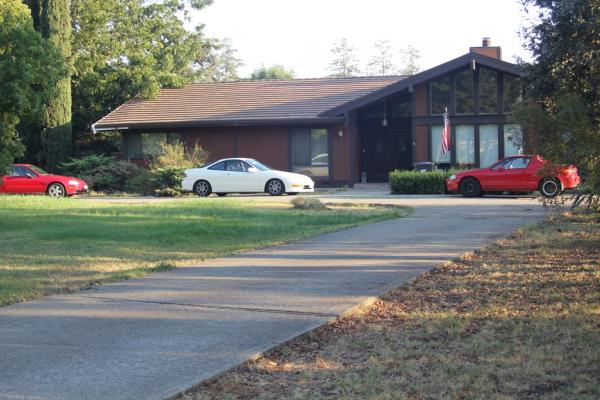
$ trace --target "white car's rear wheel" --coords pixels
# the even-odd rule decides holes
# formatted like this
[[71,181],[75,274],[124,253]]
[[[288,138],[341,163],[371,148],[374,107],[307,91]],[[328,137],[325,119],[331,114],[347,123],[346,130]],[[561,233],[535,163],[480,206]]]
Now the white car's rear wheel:
[[195,194],[201,197],[206,197],[210,195],[212,191],[212,190],[211,186],[209,182],[204,180],[198,180],[194,185],[193,190]]
[[270,195],[275,196],[281,195],[281,194],[285,192],[285,188],[284,185],[282,181],[278,179],[272,179],[267,182],[266,186],[266,190]]

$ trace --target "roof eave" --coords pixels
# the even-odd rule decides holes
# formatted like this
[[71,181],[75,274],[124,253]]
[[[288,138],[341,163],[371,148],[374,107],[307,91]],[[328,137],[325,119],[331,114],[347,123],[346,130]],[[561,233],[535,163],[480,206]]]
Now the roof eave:
[[328,125],[342,122],[346,119],[342,117],[313,117],[311,118],[281,118],[259,119],[243,119],[235,120],[229,119],[221,120],[217,119],[189,121],[177,121],[129,123],[101,123],[100,121],[93,125],[94,132],[102,131],[115,130],[149,129],[172,128],[214,127],[227,126],[246,126],[269,125],[315,125],[324,124]]
[[319,117],[334,117],[362,107],[405,89],[447,73],[473,62],[505,72],[515,75],[523,75],[523,70],[520,66],[494,58],[477,53],[470,52],[462,56],[422,72],[373,92],[344,104],[323,112],[319,114]]

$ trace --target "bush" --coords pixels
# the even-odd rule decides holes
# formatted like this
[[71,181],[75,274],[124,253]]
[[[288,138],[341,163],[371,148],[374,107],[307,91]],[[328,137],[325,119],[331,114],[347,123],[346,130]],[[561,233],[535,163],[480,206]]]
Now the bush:
[[115,192],[126,191],[129,180],[139,175],[143,175],[143,169],[132,163],[124,161],[118,161],[113,157],[109,157],[101,155],[91,155],[78,159],[73,159],[69,162],[61,164],[61,169],[65,174],[83,179],[87,182],[91,190],[106,192]]
[[438,170],[429,172],[407,171],[402,171],[396,170],[389,173],[389,181],[392,194],[445,194],[445,180],[451,175],[457,172],[456,170],[450,170],[446,171]]
[[308,210],[317,211],[327,210],[328,209],[320,200],[316,198],[304,197],[298,197],[293,199],[291,203],[294,209]]
[[199,166],[204,164],[208,158],[209,153],[196,143],[193,148],[186,149],[182,143],[177,143],[173,144],[161,144],[159,155],[155,156],[153,160],[151,160],[149,166],[151,170],[156,170],[162,168],[167,168],[172,167],[179,168],[183,170]]
[[184,176],[183,168],[173,167],[165,167],[163,168],[158,168],[151,171],[152,179],[155,187],[154,194],[160,197],[173,197],[182,194],[181,183]]
[[183,192],[181,188],[181,182],[184,176],[184,170],[204,164],[208,157],[208,152],[204,151],[197,143],[192,149],[186,149],[182,143],[174,144],[162,144],[160,147],[160,153],[149,163],[151,179],[154,184],[154,195],[162,197],[171,197],[181,195]]

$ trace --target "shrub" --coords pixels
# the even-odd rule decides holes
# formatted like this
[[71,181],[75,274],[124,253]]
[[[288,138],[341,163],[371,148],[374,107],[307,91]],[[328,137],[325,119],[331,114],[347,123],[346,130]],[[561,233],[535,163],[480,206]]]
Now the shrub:
[[173,167],[165,167],[163,168],[157,168],[151,171],[152,179],[155,187],[154,194],[160,197],[173,197],[182,194],[181,183],[184,176],[183,168]]
[[304,197],[298,197],[293,199],[291,203],[294,209],[308,210],[317,211],[327,210],[328,209],[320,200],[316,198]]
[[456,172],[456,170],[450,170],[446,171],[438,170],[429,172],[407,171],[402,171],[396,170],[389,173],[389,181],[392,194],[445,194],[445,181],[448,177]]
[[209,153],[203,149],[197,142],[192,148],[186,149],[183,143],[176,143],[174,144],[161,144],[159,155],[155,156],[153,160],[151,160],[149,166],[151,170],[156,170],[162,168],[174,167],[182,169],[186,169],[196,167],[204,164],[208,158]]
[[154,184],[154,194],[163,197],[172,197],[182,194],[181,183],[184,176],[184,170],[190,168],[204,164],[208,157],[208,152],[202,149],[200,145],[196,144],[193,148],[188,149],[181,143],[174,144],[162,144],[160,147],[160,153],[149,163],[151,179]]
[[109,157],[101,155],[91,155],[78,159],[73,159],[69,162],[61,164],[61,169],[65,174],[77,177],[86,181],[92,190],[104,192],[115,192],[124,191],[129,180],[138,175],[142,174],[143,169],[132,163],[124,161],[118,161],[113,157]]

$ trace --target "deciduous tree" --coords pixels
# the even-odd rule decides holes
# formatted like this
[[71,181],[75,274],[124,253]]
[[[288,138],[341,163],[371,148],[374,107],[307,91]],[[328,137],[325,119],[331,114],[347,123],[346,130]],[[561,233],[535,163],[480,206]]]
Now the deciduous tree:
[[526,45],[533,54],[533,63],[525,65],[526,71],[524,82],[526,97],[524,104],[516,111],[515,118],[523,127],[527,135],[530,148],[557,163],[575,163],[587,179],[586,185],[587,191],[586,201],[597,202],[600,194],[600,9],[600,2],[596,0],[523,0],[524,5],[537,14],[538,23],[525,30]]
[[291,69],[287,69],[281,65],[276,64],[269,67],[261,66],[261,68],[255,70],[251,75],[250,79],[255,80],[264,80],[268,79],[277,80],[289,80],[294,79],[295,75],[294,71]]

